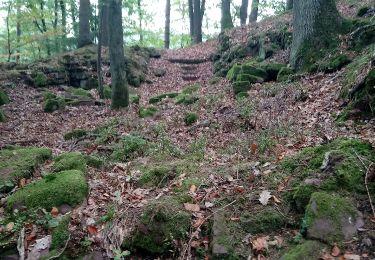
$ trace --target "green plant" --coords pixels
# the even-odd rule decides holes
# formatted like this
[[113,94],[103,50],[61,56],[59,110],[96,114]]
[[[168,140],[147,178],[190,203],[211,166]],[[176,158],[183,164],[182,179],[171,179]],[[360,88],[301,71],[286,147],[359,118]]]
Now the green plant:
[[0,89],[0,106],[4,105],[5,104],[9,103],[9,98],[7,94],[3,91]]
[[255,103],[249,100],[249,99],[245,97],[241,97],[237,99],[236,100],[236,107],[239,113],[242,118],[248,118],[252,116],[256,107]]
[[35,87],[40,88],[46,87],[48,84],[48,79],[46,75],[42,72],[33,72],[32,76],[31,74],[32,80],[32,82]]
[[153,157],[158,160],[162,160],[166,158],[167,157],[176,157],[181,156],[182,152],[179,147],[175,145],[169,137],[165,130],[165,126],[162,124],[158,124],[153,127],[153,130],[156,136],[156,140],[151,147],[150,152]]
[[68,140],[77,139],[83,137],[87,135],[87,131],[83,129],[75,129],[65,134],[64,135],[64,140]]
[[187,157],[189,160],[196,161],[202,161],[204,160],[205,152],[206,152],[207,138],[203,136],[196,139],[189,145],[188,150]]
[[102,127],[98,128],[93,133],[97,135],[97,137],[95,141],[98,144],[104,144],[111,141],[116,138],[117,134],[117,132],[116,128],[118,124],[118,121],[116,120],[112,120]]
[[198,119],[198,115],[196,113],[190,112],[186,114],[185,117],[185,123],[188,127],[189,126],[195,123]]
[[114,260],[121,260],[125,257],[130,255],[131,254],[130,251],[123,251],[120,249],[116,249],[113,251],[114,255]]
[[158,110],[157,108],[151,106],[149,107],[141,107],[139,110],[139,114],[140,118],[142,118],[151,117],[155,115]]
[[127,161],[136,158],[136,157],[141,155],[146,151],[147,147],[147,141],[141,137],[139,136],[133,135],[129,135],[123,138],[122,138],[116,146],[111,156],[112,159],[118,161]]

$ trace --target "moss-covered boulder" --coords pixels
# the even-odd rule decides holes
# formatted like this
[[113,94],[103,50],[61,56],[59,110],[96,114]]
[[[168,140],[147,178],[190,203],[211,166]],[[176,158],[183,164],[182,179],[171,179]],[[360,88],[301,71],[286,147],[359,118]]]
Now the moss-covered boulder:
[[236,79],[238,75],[241,71],[241,65],[236,64],[234,65],[233,65],[231,69],[228,72],[226,76],[227,79],[231,81],[237,80]]
[[326,253],[327,246],[324,244],[320,242],[312,240],[308,240],[298,245],[290,249],[289,249],[287,253],[281,257],[281,260],[305,260],[320,259],[321,256],[325,253]]
[[69,238],[70,233],[68,228],[69,226],[70,221],[70,217],[71,216],[67,215],[61,218],[57,227],[53,229],[52,234],[52,239],[51,248],[52,250],[56,249],[60,249],[64,247],[66,243],[66,242]]
[[0,123],[5,122],[6,121],[6,117],[5,113],[1,110],[0,111]]
[[338,195],[322,192],[317,192],[312,194],[310,201],[306,209],[303,225],[304,231],[308,238],[315,239],[329,243],[339,242],[352,239],[357,233],[357,229],[363,226],[364,223],[361,215],[353,205],[351,201]]
[[186,125],[189,126],[195,123],[198,119],[198,114],[191,112],[190,112],[185,115],[185,119],[184,120]]
[[259,77],[249,74],[242,74],[242,73],[237,76],[236,83],[237,81],[240,82],[244,82],[246,81],[250,83],[250,84],[257,83],[261,83],[265,80],[263,78]]
[[294,74],[294,70],[290,68],[289,68],[286,67],[282,68],[279,72],[277,76],[277,81],[280,82],[286,81],[290,79],[290,76]]
[[65,153],[58,156],[54,159],[54,163],[52,167],[52,171],[54,172],[58,172],[70,170],[77,170],[86,173],[87,169],[86,164],[86,160],[85,156],[78,152],[71,152],[69,153]]
[[48,83],[48,77],[42,72],[38,71],[34,71],[31,75],[31,80],[34,87],[38,88],[42,88],[47,87]]
[[158,109],[154,107],[150,106],[151,107],[141,107],[139,110],[139,117],[142,118],[151,117],[153,116],[157,113]]
[[44,101],[43,108],[44,112],[49,113],[51,113],[55,111],[60,110],[65,108],[65,99],[61,97],[58,97],[54,98],[48,99]]
[[246,212],[240,217],[241,225],[246,232],[253,234],[278,230],[285,226],[287,222],[287,220],[280,212],[276,210],[271,208],[267,208],[258,212]]
[[14,147],[0,150],[0,192],[5,192],[11,190],[18,181],[23,178],[30,178],[33,174],[36,168],[42,164],[48,159],[50,159],[52,155],[52,150],[45,148],[38,148],[30,147],[26,148]]
[[72,88],[71,87],[70,92],[73,96],[84,97],[90,98],[92,97],[91,93],[87,90],[82,88]]
[[170,250],[174,250],[175,240],[181,240],[186,238],[189,231],[191,218],[190,214],[184,211],[180,203],[172,197],[165,197],[150,202],[145,208],[137,226],[130,238],[129,238],[124,242],[123,246],[133,252],[146,252],[155,255],[167,254]]
[[111,159],[117,161],[127,161],[135,158],[139,156],[144,155],[143,154],[147,148],[147,141],[141,137],[136,135],[129,135],[122,138],[115,147],[113,152],[111,156]]
[[150,104],[154,104],[158,103],[164,99],[167,98],[174,98],[178,96],[180,94],[178,93],[166,93],[164,94],[158,95],[150,98],[149,101]]
[[87,131],[84,129],[75,129],[65,134],[64,135],[64,140],[70,140],[77,139],[83,137],[87,135]]
[[236,94],[247,92],[249,89],[250,91],[251,85],[249,81],[236,81],[238,82],[234,82],[233,85],[234,95],[238,95]]
[[14,206],[19,205],[26,206],[28,209],[42,207],[48,210],[55,207],[65,204],[72,206],[79,204],[88,195],[88,187],[84,173],[76,170],[72,170],[49,174],[40,180],[30,184],[19,190],[10,196],[7,202],[7,209],[11,210]]
[[252,65],[243,64],[241,68],[240,74],[246,74],[255,76],[260,78],[265,79],[267,78],[267,72],[262,69]]
[[[298,212],[303,212],[310,199],[312,193],[319,191],[333,191],[344,194],[348,192],[352,192],[360,194],[366,194],[366,189],[364,185],[365,170],[362,165],[361,160],[357,157],[359,156],[367,161],[375,161],[375,151],[369,143],[354,139],[338,139],[330,143],[310,148],[306,148],[300,153],[290,158],[285,159],[280,165],[279,170],[284,174],[282,175],[291,177],[289,184],[292,191],[285,194],[286,198]],[[369,183],[369,188],[370,192],[375,192],[375,183]]]
[[277,79],[277,77],[281,69],[285,68],[286,66],[285,64],[273,63],[269,63],[271,64],[266,64],[260,65],[260,68],[267,72],[267,79],[266,77],[265,81],[276,81]]
[[182,93],[178,95],[175,100],[176,100],[175,103],[177,105],[183,104],[184,105],[190,105],[196,103],[199,99],[200,98],[195,95]]
[[9,98],[5,91],[0,90],[0,106],[5,105],[3,104],[8,104],[9,102]]

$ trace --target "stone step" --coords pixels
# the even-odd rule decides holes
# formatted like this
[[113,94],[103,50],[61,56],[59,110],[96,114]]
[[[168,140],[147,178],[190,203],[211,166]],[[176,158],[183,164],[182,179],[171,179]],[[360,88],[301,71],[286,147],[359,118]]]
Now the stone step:
[[198,64],[203,63],[208,61],[208,59],[207,58],[199,59],[200,58],[194,59],[190,59],[176,58],[172,58],[167,60],[172,63],[186,64],[190,65],[194,64]]
[[200,77],[196,75],[182,75],[182,79],[185,81],[194,81],[199,79]]
[[193,71],[198,69],[197,66],[189,65],[183,65],[182,67],[181,65],[181,70],[186,71]]

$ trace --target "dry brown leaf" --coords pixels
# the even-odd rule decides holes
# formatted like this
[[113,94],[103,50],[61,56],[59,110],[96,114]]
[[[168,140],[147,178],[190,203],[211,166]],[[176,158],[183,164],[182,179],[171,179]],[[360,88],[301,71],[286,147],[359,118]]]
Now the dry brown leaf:
[[196,185],[192,184],[194,185],[191,185],[190,190],[191,193],[195,193],[197,190],[197,189]]
[[268,246],[268,245],[267,241],[269,237],[267,236],[263,237],[260,237],[252,241],[251,240],[252,249],[256,252],[254,253],[259,254],[267,250]]
[[26,180],[27,179],[23,178],[19,181],[19,186],[22,187],[26,186]]
[[198,204],[184,203],[184,207],[187,211],[194,212],[199,212],[200,210],[200,206]]
[[272,198],[273,199],[275,203],[281,203],[281,202],[277,197],[273,195]]
[[334,244],[333,249],[332,247],[331,255],[335,257],[339,256],[341,252],[340,249],[337,245],[338,244]]
[[13,230],[15,223],[13,222],[9,222],[6,226],[6,228],[5,228],[7,232],[11,232]]
[[252,145],[251,143],[251,154],[254,155],[256,154],[257,148],[257,144],[253,143]]
[[97,227],[93,225],[89,225],[88,224],[87,229],[90,235],[96,235],[98,232]]
[[53,207],[51,211],[51,215],[54,217],[57,217],[59,213],[59,211],[57,207]]
[[196,228],[200,227],[205,221],[205,219],[204,218],[200,218],[198,219],[194,222],[193,227]]

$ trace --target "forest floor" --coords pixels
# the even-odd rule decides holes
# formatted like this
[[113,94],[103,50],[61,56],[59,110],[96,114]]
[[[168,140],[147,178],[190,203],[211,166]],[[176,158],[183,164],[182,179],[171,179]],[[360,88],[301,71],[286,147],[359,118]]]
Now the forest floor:
[[[375,147],[375,120],[356,122],[349,120],[342,124],[335,122],[342,109],[338,94],[341,88],[345,69],[330,74],[318,73],[305,75],[299,81],[258,83],[249,91],[250,98],[243,102],[235,99],[230,81],[213,76],[212,62],[205,61],[194,66],[197,79],[190,81],[184,80],[183,68],[186,64],[171,62],[170,59],[197,60],[207,60],[216,50],[217,42],[213,40],[190,48],[163,51],[161,58],[149,60],[147,79],[152,83],[145,83],[139,88],[130,90],[141,95],[140,104],[131,104],[128,109],[111,110],[109,100],[102,106],[91,106],[67,107],[63,110],[50,113],[43,112],[40,91],[20,83],[8,92],[11,102],[3,107],[9,119],[0,125],[0,146],[11,145],[46,147],[52,149],[54,154],[77,151],[87,154],[100,153],[121,137],[138,134],[158,146],[156,150],[124,163],[108,162],[102,169],[89,168],[88,179],[90,190],[87,200],[80,206],[72,210],[70,229],[73,235],[67,247],[72,249],[88,240],[90,251],[99,252],[104,249],[109,257],[114,254],[114,249],[120,248],[124,238],[131,233],[146,204],[156,198],[176,195],[176,188],[180,188],[187,181],[187,191],[191,199],[190,203],[180,204],[193,215],[189,236],[169,258],[191,259],[199,247],[208,254],[208,237],[202,234],[202,226],[211,221],[215,213],[223,209],[231,211],[230,221],[237,222],[242,214],[236,203],[250,212],[258,211],[262,206],[258,199],[262,191],[270,190],[270,185],[266,179],[276,173],[279,162],[296,154],[304,148],[324,144],[341,137],[354,138],[369,142]],[[294,228],[283,228],[272,232],[243,238],[243,243],[257,259],[266,259],[268,242],[269,252],[267,258],[276,259],[281,255],[271,248],[286,248],[289,240],[299,231]],[[140,185],[136,181],[143,167],[151,165],[168,165],[181,162],[193,168],[159,186],[147,187]],[[174,99],[166,98],[154,105],[158,110],[153,117],[139,118],[139,107],[148,107],[150,98],[164,93],[179,92],[193,84],[199,84],[199,88],[194,94],[200,100],[190,105],[176,104]],[[110,130],[105,143],[91,143],[81,139],[65,141],[64,134],[75,129],[84,129],[92,132],[100,128]],[[361,241],[350,241],[340,247],[342,257],[349,254],[371,259],[375,253],[361,247]],[[277,208],[283,193],[288,191],[279,187],[286,179],[281,179],[277,189],[271,190],[272,198],[269,203]],[[114,205],[116,216],[111,223],[98,223],[92,229],[92,224],[108,213],[108,205]],[[198,121],[189,126],[184,123],[187,112],[197,113]],[[366,230],[375,230],[375,223],[371,222],[371,212],[369,208],[365,214]],[[154,76],[154,71],[161,68],[166,71],[165,77]],[[57,94],[64,91],[59,87],[53,87],[49,90]],[[266,241],[264,246],[254,247],[256,241]],[[329,248],[325,259],[333,259]],[[241,168],[245,165],[250,165],[243,174]],[[237,31],[239,40],[245,38]],[[49,168],[48,161],[44,168]]]

